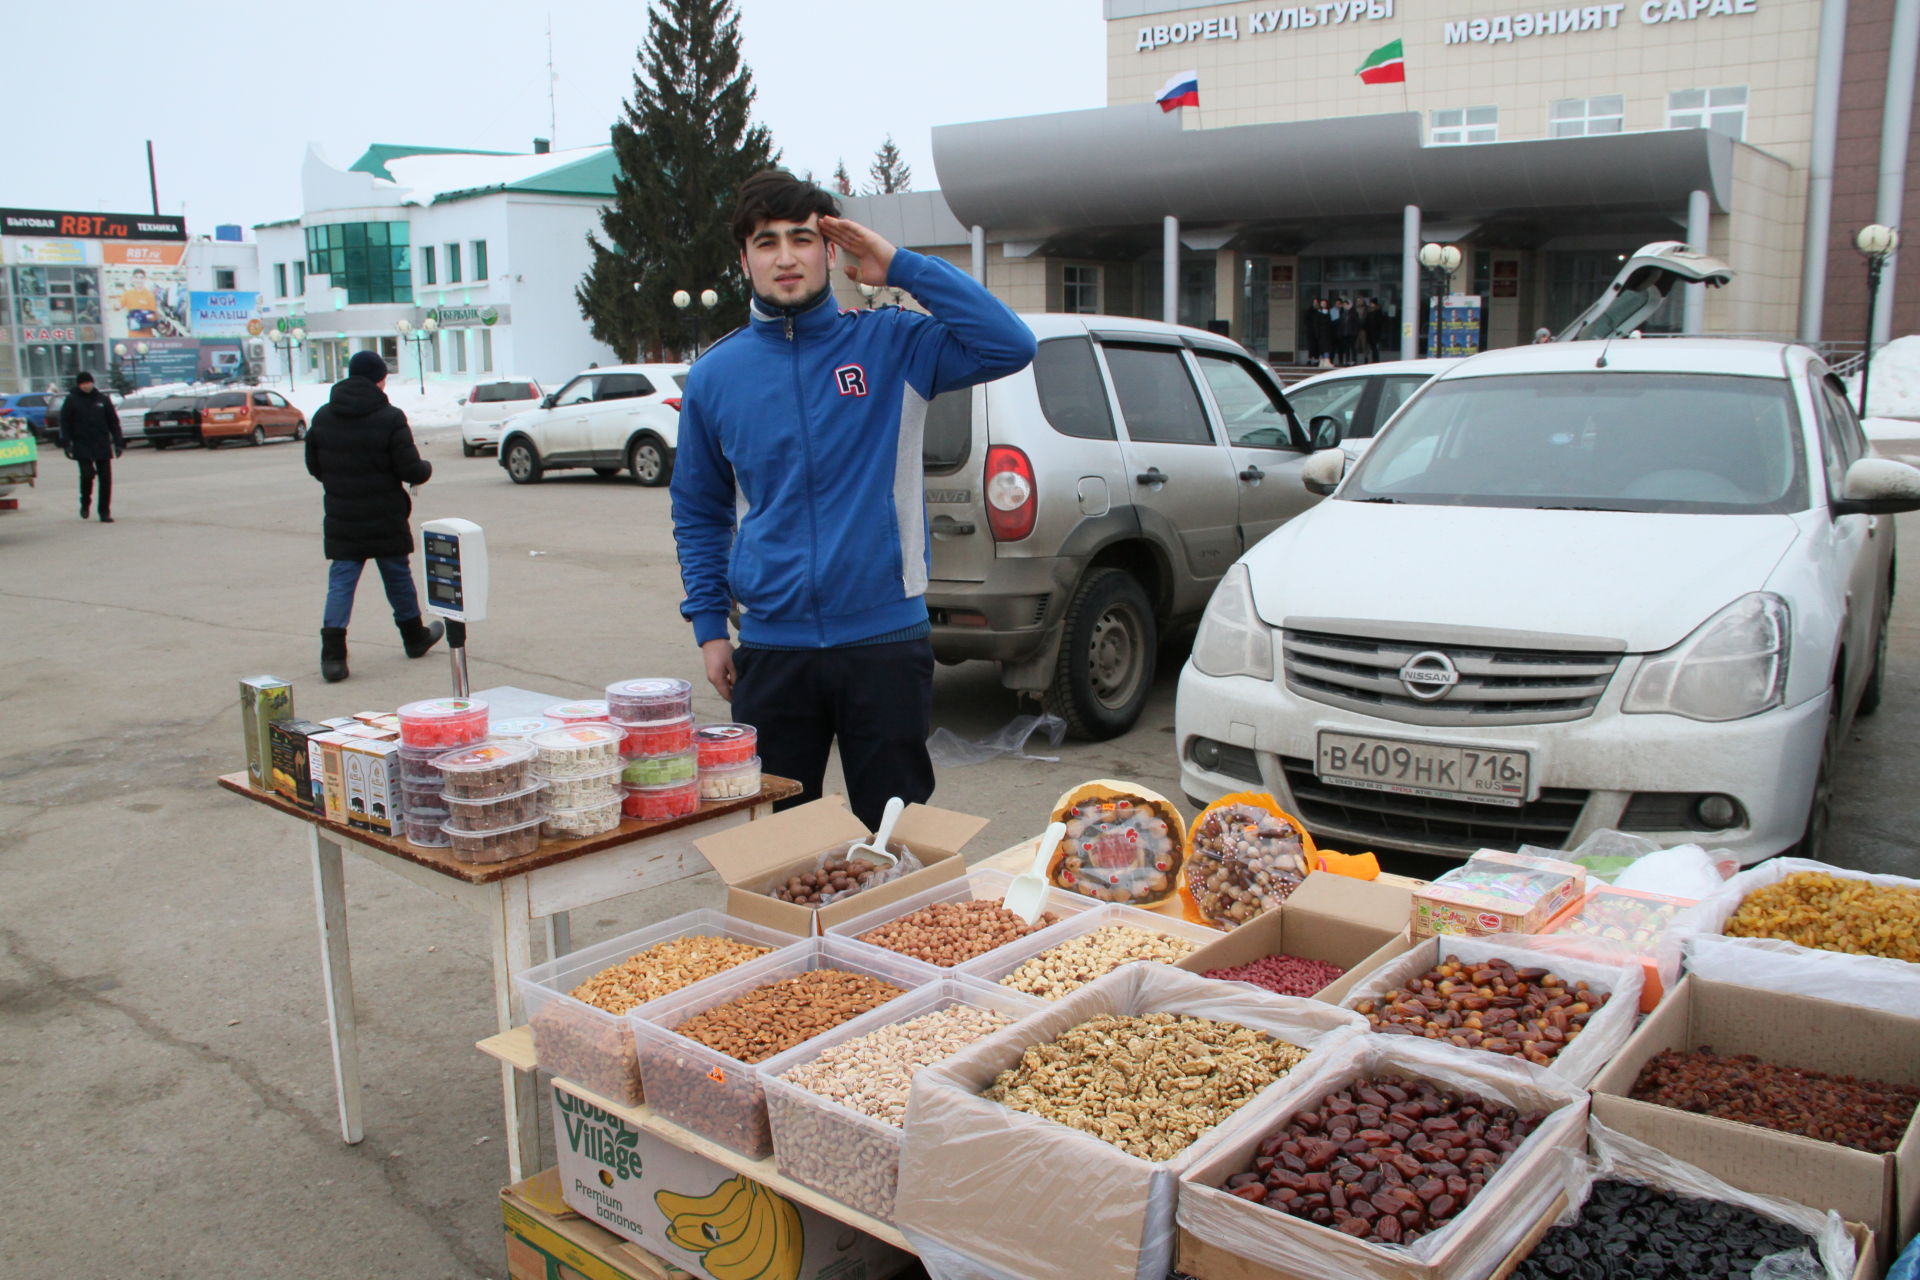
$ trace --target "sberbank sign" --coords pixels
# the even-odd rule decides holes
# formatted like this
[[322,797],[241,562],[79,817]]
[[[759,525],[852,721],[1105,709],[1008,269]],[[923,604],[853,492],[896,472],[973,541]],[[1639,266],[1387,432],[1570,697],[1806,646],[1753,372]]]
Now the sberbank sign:
[[499,318],[498,311],[492,307],[459,306],[455,307],[441,307],[430,309],[427,315],[442,327],[454,325],[479,323],[488,326],[495,324]]
[[[1755,14],[1760,0],[1639,0],[1639,4],[1615,3],[1554,8],[1500,16],[1444,22],[1444,44],[1508,42],[1531,37],[1619,28],[1623,14],[1632,11],[1642,26],[1658,26],[1701,19]],[[1394,19],[1396,0],[1342,0],[1336,3],[1253,9],[1209,18],[1139,28],[1135,52],[1151,52],[1165,47],[1262,35]]]
[[622,1179],[641,1177],[643,1161],[637,1147],[639,1133],[622,1120],[563,1091],[555,1090],[555,1103],[561,1112],[569,1145],[573,1153],[602,1164]]

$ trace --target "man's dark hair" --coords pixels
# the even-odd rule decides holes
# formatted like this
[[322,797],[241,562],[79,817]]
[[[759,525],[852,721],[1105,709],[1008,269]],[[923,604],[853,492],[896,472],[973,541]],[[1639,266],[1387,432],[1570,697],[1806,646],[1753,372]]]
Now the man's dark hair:
[[767,221],[805,222],[811,215],[840,216],[840,205],[834,197],[814,183],[797,178],[784,169],[767,169],[752,175],[740,187],[731,221],[732,235],[743,250],[757,227]]

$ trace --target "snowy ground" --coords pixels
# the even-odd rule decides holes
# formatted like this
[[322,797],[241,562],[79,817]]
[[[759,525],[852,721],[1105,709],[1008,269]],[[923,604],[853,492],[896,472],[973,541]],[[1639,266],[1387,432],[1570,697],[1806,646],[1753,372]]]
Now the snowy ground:
[[[473,386],[471,378],[456,381],[427,378],[424,394],[418,377],[410,380],[391,374],[385,387],[389,400],[407,414],[410,426],[417,429],[456,427],[461,419],[459,401]],[[327,401],[332,384],[307,380],[289,390],[283,380],[270,380],[261,384],[284,395],[310,418]],[[197,384],[179,383],[142,389],[142,394],[153,392],[188,394],[235,389],[228,384]]]
[[[1920,419],[1920,335],[1909,335],[1894,340],[1874,353],[1870,369],[1871,384],[1868,390],[1868,409],[1873,418],[1895,418]],[[1847,378],[1850,399],[1857,407],[1859,395],[1859,376]],[[1909,423],[1903,428],[1910,437],[1919,429]],[[1869,428],[1868,435],[1873,436],[1874,430]]]

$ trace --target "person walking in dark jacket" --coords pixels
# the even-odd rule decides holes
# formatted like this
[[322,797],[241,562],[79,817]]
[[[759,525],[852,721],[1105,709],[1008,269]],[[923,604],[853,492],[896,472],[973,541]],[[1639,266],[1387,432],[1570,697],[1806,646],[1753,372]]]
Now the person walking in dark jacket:
[[97,390],[90,372],[78,373],[72,393],[68,395],[59,412],[60,439],[66,456],[75,460],[79,468],[80,518],[87,519],[90,513],[96,476],[98,481],[98,516],[101,523],[115,522],[110,512],[112,489],[112,460],[122,456],[125,443],[116,410],[109,397]]
[[347,679],[347,633],[356,587],[367,559],[376,562],[408,658],[422,657],[444,633],[441,622],[424,625],[409,562],[413,544],[408,487],[428,482],[432,465],[420,457],[404,413],[389,402],[383,387],[389,370],[378,352],[355,352],[348,364],[348,377],[332,387],[329,402],[315,413],[305,443],[306,467],[324,487],[323,551],[331,564],[322,631],[321,670],[326,682]]

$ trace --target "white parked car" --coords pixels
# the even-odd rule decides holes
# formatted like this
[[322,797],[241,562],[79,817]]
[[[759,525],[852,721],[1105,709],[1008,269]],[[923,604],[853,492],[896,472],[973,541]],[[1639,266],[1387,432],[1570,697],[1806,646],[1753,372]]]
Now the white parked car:
[[590,369],[575,376],[537,407],[510,418],[501,427],[499,461],[516,484],[537,483],[548,470],[587,467],[606,478],[628,469],[638,483],[649,487],[665,485],[670,478],[677,441],[680,400],[689,368],[686,364],[635,364]]
[[526,410],[544,394],[537,380],[517,375],[508,375],[477,383],[459,402],[461,409],[460,423],[463,455],[472,457],[497,446],[502,424],[509,418]]
[[1177,690],[1176,735],[1185,792],[1204,801],[1252,786],[1267,790],[1333,847],[1466,854],[1480,847],[1570,847],[1601,827],[1732,850],[1748,863],[1796,846],[1817,853],[1830,815],[1833,760],[1851,719],[1878,706],[1894,571],[1893,512],[1920,508],[1920,470],[1874,457],[1838,382],[1811,350],[1769,342],[1678,339],[1565,342],[1485,353],[1450,368],[1419,392],[1356,464],[1338,449],[1318,452],[1304,471],[1308,487],[1334,493],[1244,554],[1214,593]]
[[[1342,368],[1304,378],[1285,389],[1287,398],[1302,425],[1312,424],[1316,418],[1331,417],[1338,426],[1340,440],[1370,440],[1411,396],[1435,376],[1460,362],[1460,357],[1388,361]],[[1348,451],[1352,457],[1365,449],[1360,446]]]

